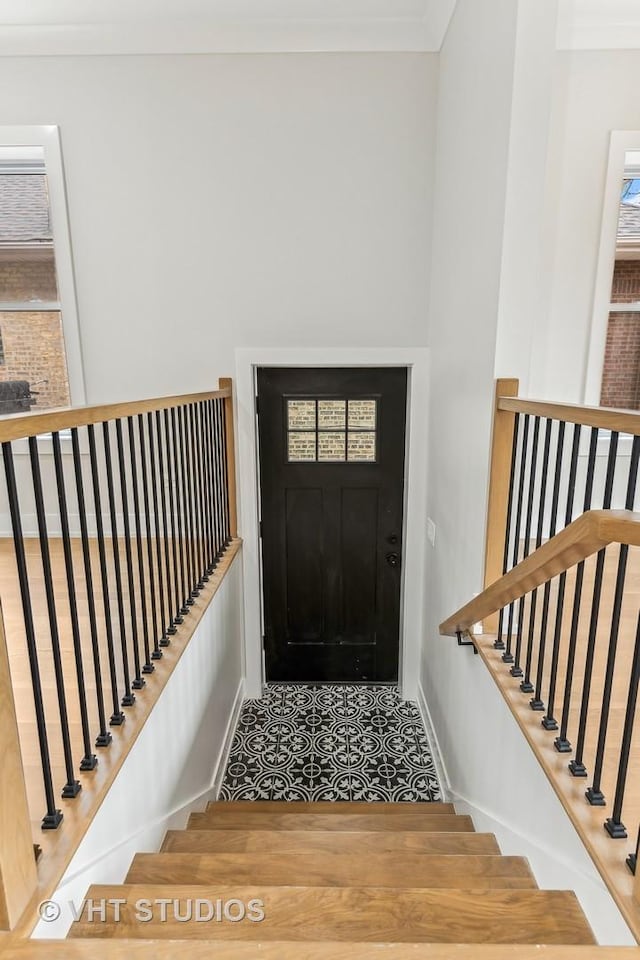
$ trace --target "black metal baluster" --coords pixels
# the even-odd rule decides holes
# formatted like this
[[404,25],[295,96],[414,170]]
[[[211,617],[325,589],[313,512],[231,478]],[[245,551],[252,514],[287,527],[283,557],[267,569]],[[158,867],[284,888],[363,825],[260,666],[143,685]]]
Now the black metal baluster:
[[[171,562],[169,558],[169,538],[167,534],[167,509],[164,485],[164,464],[162,458],[162,433],[160,417],[160,411],[156,410],[155,420],[156,434],[158,442],[158,459],[159,479],[156,473],[156,458],[153,425],[154,419],[150,411],[147,415],[147,431],[149,435],[149,465],[151,469],[151,489],[156,537],[156,561],[158,565],[158,587],[160,595],[160,617],[162,634],[158,643],[158,647],[168,647],[170,642],[168,635],[176,632],[171,611]],[[162,510],[162,529],[164,540],[160,537],[160,513],[158,509],[158,500]],[[152,659],[159,660],[162,655],[162,650],[156,650],[151,655]],[[160,497],[158,497],[158,478],[160,482]],[[165,574],[167,591],[165,604]],[[164,553],[164,576],[163,573],[163,552]],[[161,546],[164,542],[164,552]]]
[[[160,595],[162,598],[162,573],[160,560],[158,560],[158,569],[154,570],[154,561],[150,507],[148,468],[144,424],[144,416],[140,413],[138,417],[138,428],[141,462],[142,484],[147,546],[147,558],[149,573],[152,630],[153,636],[153,649],[151,653],[151,660],[158,660],[163,656],[159,646],[160,635],[164,635],[164,628],[161,622],[163,601],[161,599],[160,620],[158,614],[156,587],[156,577],[158,578]],[[157,509],[157,504],[154,504],[155,519],[158,524]]]
[[[584,762],[584,750],[594,658],[606,552],[606,548],[599,551],[597,555],[589,630],[586,654],[580,715],[575,757],[569,764],[569,769],[573,776],[586,777],[587,771]],[[603,504],[603,509],[611,508],[618,442],[618,432],[611,432]],[[604,797],[599,798],[592,791],[587,791],[587,798],[592,805],[604,805]]]
[[[563,753],[570,752],[572,748],[567,736],[575,658],[585,562],[581,561],[577,566],[571,627],[565,675],[565,684],[560,732],[554,743],[556,750]],[[598,433],[598,428],[592,427],[591,431],[585,490],[584,504],[583,508],[585,512],[590,509],[593,489]]]
[[188,584],[188,560],[185,562],[185,551],[186,545],[183,532],[182,505],[184,501],[184,491],[180,484],[180,467],[179,460],[182,461],[182,468],[184,472],[184,464],[182,451],[178,443],[179,430],[176,426],[176,420],[180,421],[180,413],[175,408],[171,408],[172,432],[172,447],[175,487],[175,499],[178,536],[178,552],[180,564],[182,590],[180,613],[183,616],[189,613],[190,590]]
[[[504,551],[503,559],[502,574],[505,575],[508,569],[511,527],[512,517],[515,474],[517,454],[520,414],[516,412],[514,422],[514,427],[510,468],[509,488],[508,493]],[[503,639],[504,608],[500,608],[499,614],[498,629],[496,639],[494,643],[494,648],[500,650],[505,650],[505,645]]]
[[196,484],[193,440],[191,426],[191,405],[187,405],[182,408],[183,415],[184,431],[187,500],[189,519],[189,538],[192,578],[190,583],[191,587],[191,598],[196,599],[203,585],[198,567],[197,534],[197,518],[195,484]]
[[[518,564],[520,532],[525,479],[530,415],[525,414],[524,419],[522,446],[519,468],[518,491],[512,562],[512,568]],[[509,606],[506,647],[502,658],[503,662],[508,664],[514,662],[514,658],[511,652],[511,647],[513,632],[513,625],[515,602],[511,602]]]
[[185,440],[185,411],[183,406],[177,408],[179,456],[181,471],[181,482],[182,504],[184,524],[184,549],[186,560],[186,566],[187,576],[185,594],[187,607],[192,606],[197,593],[194,588],[195,584],[192,560],[192,547],[193,543],[192,526],[192,516],[189,499],[190,475],[189,460]]
[[[541,485],[538,509],[538,521],[535,545],[537,550],[542,544],[542,538],[545,515],[547,483],[552,421],[548,418],[546,422],[541,473]],[[520,684],[521,691],[525,693],[534,693],[534,688],[531,679],[531,673],[537,600],[537,587],[532,592],[529,619],[529,626],[524,680]],[[539,662],[545,651],[541,636],[538,658]],[[542,704],[534,709],[544,709]]]
[[208,574],[212,573],[217,565],[216,546],[216,526],[214,491],[213,443],[212,400],[208,400],[203,404],[204,422],[205,448],[206,475],[205,492],[208,514],[207,536],[208,542]]
[[46,813],[41,823],[42,829],[57,829],[63,818],[62,810],[56,809],[45,713],[32,605],[19,502],[11,442],[3,442],[2,449],[18,576],[23,613],[33,695],[46,805]]
[[226,526],[224,508],[224,497],[222,471],[223,449],[223,428],[221,412],[221,401],[216,398],[214,401],[214,406],[216,427],[214,435],[215,441],[216,490],[217,492],[217,506],[219,517],[219,532],[220,536],[219,545],[219,556],[221,556],[226,547]]
[[[173,579],[175,595],[175,611],[173,615],[173,624],[183,624],[183,613],[188,612],[188,608],[184,607],[181,595],[181,587],[184,583],[184,562],[182,552],[177,548],[181,542],[181,528],[176,521],[179,509],[179,500],[177,484],[177,473],[175,431],[175,410],[171,407],[171,433],[169,425],[169,410],[165,408],[164,417],[167,470],[169,510],[171,525],[171,534],[173,569]],[[161,472],[162,470],[162,446],[160,442],[158,450]],[[175,634],[175,625],[167,632]],[[174,503],[174,481],[176,485]]]
[[79,625],[74,570],[69,526],[67,501],[59,433],[55,430],[52,434],[53,457],[61,525],[61,530],[69,606],[76,672],[84,754],[80,764],[80,770],[84,772],[95,769],[98,757],[92,752],[90,730],[88,716],[83,659]]
[[[553,715],[558,671],[560,642],[561,637],[567,574],[565,570],[559,577],[551,668],[549,692],[546,715],[541,722],[543,727],[550,731],[558,730],[558,723]],[[573,434],[572,449],[568,482],[567,499],[565,518],[565,526],[572,522],[581,429],[580,424],[575,424]]]
[[201,468],[201,489],[200,493],[202,510],[202,535],[203,567],[205,578],[209,580],[211,569],[210,538],[210,518],[208,492],[207,469],[207,439],[206,404],[202,401],[198,406],[198,443],[200,452]]
[[[117,685],[117,678],[108,576],[108,571],[102,514],[101,499],[94,427],[90,424],[87,429],[89,444],[91,472],[100,566],[106,636],[113,706],[113,710],[110,720],[110,725],[117,726],[124,722],[125,717],[120,707]],[[125,686],[129,683],[125,674]]]
[[[593,805],[604,805],[604,795],[601,789],[602,772],[610,709],[612,686],[616,657],[629,547],[625,544],[621,544],[620,549],[610,633],[609,647],[605,672],[605,679],[595,762],[593,783],[586,793],[588,801]],[[633,510],[640,458],[640,437],[635,436],[633,440],[625,503],[625,510]],[[607,821],[612,836],[618,836],[617,829],[612,821]],[[624,790],[624,780],[621,788]]]
[[[116,583],[116,590],[124,680],[125,694],[121,700],[122,706],[132,706],[135,701],[135,695],[132,691],[129,674],[129,661],[125,621],[120,555],[115,498],[109,429],[109,422],[103,422],[103,440],[107,481],[113,559]],[[126,512],[123,504],[123,513]]]
[[[129,588],[129,611],[131,618],[131,636],[133,648],[133,663],[135,675],[131,684],[134,690],[142,690],[145,684],[140,669],[140,651],[138,633],[138,613],[136,599],[136,591],[133,576],[133,558],[131,552],[131,525],[129,521],[129,496],[127,492],[127,466],[124,454],[124,447],[122,439],[122,421],[119,417],[116,421],[116,444],[118,452],[118,471],[120,475],[120,495],[122,499],[122,520],[124,528],[124,551],[127,570],[127,584]],[[129,459],[133,462],[133,453]]]
[[[95,742],[95,747],[107,747],[112,741],[112,736],[106,727],[106,716],[96,614],[92,567],[91,562],[82,466],[78,435],[78,429],[74,427],[71,431],[72,448],[81,537],[90,632],[96,689],[98,716],[100,729]],[[115,700],[117,706],[117,694]]]
[[[530,474],[527,498],[527,507],[525,525],[525,536],[523,552],[523,560],[530,554],[530,545],[537,462],[540,419],[537,415],[534,419],[534,428],[532,442]],[[518,612],[518,626],[516,642],[515,659],[510,671],[511,675],[515,678],[521,677],[523,673],[520,662],[524,624],[525,596],[519,599]],[[530,605],[529,612],[530,633],[533,629],[532,615],[535,620],[535,611]],[[528,687],[525,688],[525,692],[532,692],[533,689],[529,681]]]
[[[544,586],[539,653],[536,678],[536,686],[533,697],[530,702],[531,709],[538,711],[544,710],[544,704],[541,698],[544,665],[550,601],[551,581],[549,580]],[[565,423],[559,420],[558,427],[555,468],[549,528],[549,540],[555,535],[556,531],[563,457]],[[539,525],[538,538],[541,542],[542,531]],[[554,666],[557,672],[557,655]]]
[[80,782],[74,778],[73,761],[69,733],[68,715],[56,609],[46,516],[37,443],[37,437],[31,436],[28,441],[39,536],[39,541],[47,606],[60,720],[65,769],[67,781],[62,791],[62,797],[66,799],[76,797],[81,789]]
[[640,854],[640,827],[639,825],[635,849],[626,859],[626,864],[633,875],[635,875],[637,866],[637,861]]
[[123,444],[122,421],[118,418],[115,423],[119,473],[124,531],[125,555],[128,588],[135,676],[131,685],[134,690],[141,690],[145,684],[141,671],[136,597],[134,583],[130,523],[129,518],[126,467]]
[[226,425],[227,407],[224,399],[220,399],[221,431],[221,463],[223,499],[223,509],[225,521],[225,547],[231,543],[230,506],[229,497],[229,460],[227,446],[227,436]]
[[[138,482],[137,454],[135,440],[133,417],[129,416],[127,420],[131,470],[131,484],[133,495],[135,529],[136,535],[136,549],[140,595],[143,642],[145,661],[142,667],[142,673],[147,675],[153,672],[155,668],[151,661],[149,634],[149,626],[147,608],[147,587],[144,568],[142,537],[142,530]],[[149,573],[149,579],[152,590],[152,570],[150,566]]]
[[220,558],[222,539],[219,504],[217,470],[217,429],[216,402],[213,398],[210,402],[210,414],[211,430],[210,434],[211,444],[211,465],[212,471],[211,484],[212,482],[211,491],[213,515],[214,522],[213,526],[214,536],[214,566],[217,566]]
[[[640,681],[640,614],[637,623],[633,657],[625,713],[625,717],[614,801],[611,817],[605,821],[605,828],[612,838],[618,839],[627,837],[627,832],[621,819],[627,775],[629,757],[636,715],[638,688]],[[633,871],[635,874],[636,857],[633,858]],[[631,867],[629,863],[629,858],[626,863]],[[636,856],[638,851],[636,845]]]
[[201,590],[209,578],[206,572],[207,566],[204,545],[204,510],[202,477],[203,473],[202,462],[202,440],[199,415],[200,409],[200,404],[194,404],[190,406],[191,422],[191,428],[193,440],[194,462],[194,478],[197,537],[196,541],[199,573],[198,585]]

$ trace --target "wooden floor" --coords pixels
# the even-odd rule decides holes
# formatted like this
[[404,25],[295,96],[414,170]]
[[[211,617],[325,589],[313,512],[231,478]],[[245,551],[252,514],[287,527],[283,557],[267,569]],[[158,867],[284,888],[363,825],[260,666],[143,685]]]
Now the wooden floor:
[[[26,778],[29,806],[36,842],[42,835],[40,824],[46,808],[30,666],[25,636],[24,618],[12,540],[0,539],[0,593]],[[25,540],[30,591],[36,636],[48,741],[57,801],[66,780],[60,710],[55,675],[53,651],[39,540]],[[49,543],[54,583],[54,595],[59,627],[61,657],[75,776],[81,783],[93,776],[91,772],[80,773],[79,764],[84,754],[77,669],[72,635],[68,589],[61,539],[51,539]],[[99,730],[97,689],[91,638],[89,610],[85,585],[81,541],[74,538],[72,544],[83,667],[92,749],[97,758],[108,749],[93,746]],[[115,736],[118,727],[108,726],[114,707],[110,678],[105,616],[101,584],[97,541],[92,540],[91,551],[100,663],[107,727]],[[109,539],[106,543],[118,696],[118,703],[124,691],[124,674],[112,546]],[[130,681],[135,675],[131,611],[127,582],[126,554],[122,542],[119,551],[123,588],[123,609]],[[152,650],[151,610],[146,542],[142,542],[143,550],[150,642]],[[136,615],[141,664],[144,660],[141,604],[138,597]],[[133,555],[136,583],[138,578],[137,557],[134,540]],[[145,689],[134,693],[139,700],[145,696]],[[124,709],[124,713],[135,710],[134,706]]]

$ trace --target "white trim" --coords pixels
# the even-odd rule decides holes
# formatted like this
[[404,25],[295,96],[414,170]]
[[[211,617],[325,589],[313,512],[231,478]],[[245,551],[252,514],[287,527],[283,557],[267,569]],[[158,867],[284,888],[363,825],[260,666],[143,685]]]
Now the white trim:
[[38,313],[51,312],[61,312],[60,301],[0,301],[0,312],[9,312],[13,313],[20,312]]
[[239,533],[243,541],[245,659],[247,697],[262,696],[263,678],[260,554],[258,530],[258,461],[255,407],[255,368],[259,366],[302,366],[315,367],[401,366],[409,368],[407,436],[407,457],[405,467],[404,557],[403,563],[400,667],[400,690],[405,699],[416,700],[423,618],[424,585],[426,581],[425,560],[427,481],[426,429],[429,380],[428,352],[427,348],[319,348],[307,349],[285,348],[236,349],[236,414],[237,420]]
[[244,677],[241,677],[229,716],[218,758],[214,767],[209,794],[204,796],[208,799],[218,800],[219,795],[240,714],[244,700],[244,694],[245,684]]
[[640,147],[640,131],[613,131],[611,135],[608,164],[603,201],[602,223],[593,300],[593,306],[585,380],[583,402],[587,405],[599,405],[612,284],[615,262],[621,186],[624,172],[626,152]]
[[191,22],[178,20],[96,24],[0,25],[0,56],[148,55],[284,52],[438,52],[448,23],[445,13],[435,24],[422,17],[399,18],[323,19],[311,20],[279,19]]
[[438,780],[441,788],[443,802],[448,802],[452,794],[449,775],[440,747],[435,728],[421,682],[418,680],[417,691],[417,704],[424,724],[427,737]]
[[56,270],[64,336],[67,370],[72,405],[85,405],[86,395],[80,339],[76,296],[63,165],[58,126],[53,125],[39,126],[0,126],[0,146],[39,146],[43,148],[48,182],[51,218],[54,240]]

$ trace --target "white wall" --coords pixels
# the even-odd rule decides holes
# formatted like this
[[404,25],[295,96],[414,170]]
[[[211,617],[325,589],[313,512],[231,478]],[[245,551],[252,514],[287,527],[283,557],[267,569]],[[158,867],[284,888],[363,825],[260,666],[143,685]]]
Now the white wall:
[[202,809],[209,791],[216,791],[242,699],[242,667],[241,558],[237,555],[127,758],[53,896],[62,913],[56,923],[38,923],[35,937],[63,937],[72,919],[69,900],[79,907],[91,883],[121,883],[136,852],[156,852],[167,829],[181,829],[191,808]]
[[88,403],[212,388],[218,376],[231,374],[234,347],[424,345],[427,299],[437,54],[317,54],[298,55],[0,58],[0,115],[5,124],[59,123],[66,175]]
[[[555,294],[552,279],[566,238],[555,233],[582,194],[560,180],[553,165],[562,146],[563,86],[553,51],[553,5],[544,5],[550,19],[543,21],[539,3],[459,0],[441,53],[429,338],[433,366],[430,410],[428,512],[437,525],[435,548],[430,551],[428,600],[421,680],[454,798],[461,798],[488,821],[508,848],[534,849],[538,882],[575,886],[602,942],[632,943],[631,935],[581,847],[564,812],[480,659],[438,634],[438,623],[482,588],[488,462],[494,375],[514,376],[539,384],[546,376],[560,400],[583,369],[585,343],[572,343],[567,319],[559,332],[558,302],[555,298],[550,323],[553,334],[540,352],[532,350],[539,333],[532,328]],[[593,267],[575,262],[566,289],[573,289],[579,271],[587,275]],[[593,106],[583,91],[582,121],[586,127]],[[570,133],[578,124],[575,107]],[[563,202],[556,221],[555,202]],[[580,275],[583,292],[588,281]]]
[[637,93],[640,76],[640,51],[621,50],[566,53],[558,54],[554,111],[555,119],[550,142],[549,168],[558,172],[561,182],[557,197],[556,220],[552,233],[547,239],[553,255],[550,309],[541,319],[536,335],[544,345],[544,351],[537,361],[535,373],[535,393],[550,399],[583,402],[592,315],[595,276],[600,236],[610,134],[612,130],[640,130],[640,103]]

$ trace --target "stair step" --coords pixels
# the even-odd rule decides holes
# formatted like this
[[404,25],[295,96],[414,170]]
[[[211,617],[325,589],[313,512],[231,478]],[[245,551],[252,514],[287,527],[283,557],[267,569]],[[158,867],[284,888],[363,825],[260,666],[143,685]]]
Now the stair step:
[[[533,890],[442,890],[348,887],[343,888],[204,885],[125,885],[117,886],[93,885],[86,896],[94,902],[119,898],[127,901],[121,906],[119,921],[91,922],[83,918],[72,925],[69,937],[88,937],[267,941],[274,940],[305,941],[333,940],[340,941],[473,943],[592,944],[596,942],[573,892]],[[240,900],[247,904],[254,898],[263,900],[265,915],[263,921],[178,922],[171,909],[173,900],[179,898],[181,911],[196,900],[223,901]],[[152,901],[162,897],[171,901],[166,922],[162,922],[158,908],[148,923],[136,919],[136,902],[143,898]]]
[[454,953],[451,946],[446,944],[412,943],[393,944],[385,943],[306,942],[302,956],[299,942],[274,941],[263,943],[229,941],[216,943],[212,953],[212,943],[189,940],[174,940],[170,942],[119,939],[115,941],[92,938],[67,940],[12,940],[3,946],[2,960],[111,960],[122,957],[128,960],[175,960],[179,957],[186,957],[190,960],[257,960],[454,960],[564,960],[637,960],[637,947],[624,947],[519,945],[516,954],[512,945],[476,944],[456,944]]
[[419,816],[428,815],[452,815],[456,812],[453,804],[440,802],[324,801],[212,801],[207,804],[206,812],[230,813],[237,812],[300,813],[307,814],[318,813],[330,815],[350,813],[351,814],[415,814]]
[[[334,851],[336,847],[336,832],[323,830],[296,831],[240,830],[192,830],[168,831],[161,848],[161,852],[192,853],[223,853],[227,852],[304,853],[308,856],[320,851]],[[399,852],[403,851],[426,854],[459,854],[498,855],[500,851],[494,835],[478,833],[430,833],[417,831],[385,833],[372,831],[352,832],[346,831],[339,834],[339,850],[345,855],[358,857],[370,853]]]
[[182,853],[136,854],[125,882],[131,884],[246,884],[282,885],[396,887],[448,888],[455,887],[533,889],[537,886],[526,859],[521,857],[410,854],[406,852],[367,854],[354,857],[340,852],[316,852],[311,859],[306,853],[279,853],[275,858],[272,853],[228,854],[200,854]]
[[473,824],[470,816],[441,814],[417,816],[413,814],[335,814],[329,817],[325,814],[237,812],[219,813],[214,809],[191,814],[187,829],[281,830],[402,831],[474,832]]

